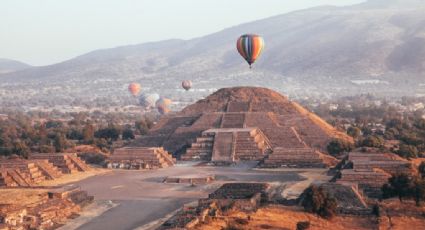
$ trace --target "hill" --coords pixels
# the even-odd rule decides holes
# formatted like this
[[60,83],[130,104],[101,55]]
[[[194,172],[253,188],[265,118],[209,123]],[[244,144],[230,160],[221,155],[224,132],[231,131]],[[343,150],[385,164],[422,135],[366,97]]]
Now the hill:
[[[36,85],[45,91],[29,92],[35,101],[45,101],[52,93],[50,89],[62,87],[57,99],[65,102],[103,100],[107,103],[130,103],[123,95],[127,84],[132,81],[140,82],[148,92],[161,92],[169,97],[184,97],[178,89],[181,80],[188,79],[193,80],[195,89],[187,98],[200,98],[212,90],[223,87],[243,85],[261,86],[275,89],[295,97],[313,96],[348,95],[366,92],[388,95],[421,94],[425,93],[423,74],[425,74],[425,2],[417,0],[400,1],[396,0],[372,0],[365,3],[352,6],[340,7],[324,6],[294,12],[236,26],[202,37],[189,40],[172,40],[100,50],[95,51],[55,65],[40,67],[2,75],[0,85],[15,83],[30,91]],[[249,71],[246,65],[235,50],[235,41],[238,36],[249,32],[261,34],[266,42],[266,47],[263,55],[255,65],[253,71]],[[21,103],[31,103],[25,98]]]
[[30,65],[17,61],[8,59],[4,59],[0,58],[0,74],[2,74],[14,72],[20,70],[26,69],[31,67]]

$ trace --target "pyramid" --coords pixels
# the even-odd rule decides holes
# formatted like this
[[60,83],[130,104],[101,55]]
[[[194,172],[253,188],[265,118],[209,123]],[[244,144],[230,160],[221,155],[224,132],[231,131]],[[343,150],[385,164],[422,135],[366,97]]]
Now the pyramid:
[[284,166],[295,167],[317,167],[326,166],[324,158],[327,144],[333,139],[337,138],[352,142],[351,138],[344,133],[340,132],[320,118],[284,96],[270,89],[253,87],[222,88],[206,98],[186,107],[180,112],[162,117],[146,136],[136,140],[132,145],[144,147],[162,147],[175,156],[183,160],[198,160],[231,162],[249,160],[257,160],[264,161],[265,167],[280,167]]

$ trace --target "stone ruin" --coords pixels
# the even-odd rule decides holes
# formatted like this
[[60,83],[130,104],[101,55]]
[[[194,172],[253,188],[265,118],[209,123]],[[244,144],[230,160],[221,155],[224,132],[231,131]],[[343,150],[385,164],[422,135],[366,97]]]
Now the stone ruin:
[[90,168],[74,154],[32,154],[29,160],[19,159],[19,158],[3,160],[0,160],[0,187],[33,187],[46,180],[53,180],[61,177],[65,173],[71,173],[79,171],[86,171]]
[[160,227],[157,229],[186,229],[191,228],[204,221],[209,217],[217,217],[225,215],[228,210],[237,210],[251,212],[256,210],[260,205],[260,204],[268,199],[268,190],[270,189],[270,185],[265,183],[228,183],[223,185],[217,190],[210,194],[208,198],[199,200],[197,206],[186,206],[175,215],[168,220]]
[[[337,213],[344,215],[369,215],[372,213],[372,209],[366,202],[362,193],[359,189],[355,184],[333,183],[324,183],[320,185],[323,190],[336,200],[337,204]],[[299,201],[302,202],[303,196],[302,194]]]
[[325,167],[329,165],[331,156],[326,154],[326,147],[330,140],[337,138],[353,142],[352,138],[338,131],[321,119],[285,97],[269,89],[250,87],[238,87],[222,89],[175,114],[165,116],[151,129],[147,135],[134,141],[132,146],[151,147],[163,147],[177,157],[183,160],[196,160],[233,163],[239,161],[251,160],[264,161],[263,167]]
[[26,207],[18,205],[6,204],[0,204],[0,229],[54,229],[64,224],[67,219],[79,214],[80,209],[93,201],[93,197],[88,195],[86,192],[77,187],[63,187],[49,191],[47,191],[40,196],[40,200]]
[[164,179],[164,183],[170,183],[183,184],[200,185],[207,184],[212,182],[215,180],[215,176],[211,175],[188,175],[184,176],[171,176]]
[[123,147],[115,150],[113,154],[107,159],[107,167],[110,168],[133,169],[150,169],[165,168],[170,167],[174,165],[176,160],[167,152],[163,148],[129,147]]
[[67,174],[77,172],[82,172],[89,171],[90,167],[84,162],[74,153],[37,153],[39,154],[34,154],[30,155],[30,159],[39,160],[47,160],[52,164],[60,169],[63,173]]
[[339,177],[337,178],[337,182],[342,183],[350,183],[358,186],[361,191],[366,195],[373,198],[380,198],[382,194],[381,188],[388,180],[392,175],[403,173],[410,174],[412,173],[412,166],[410,162],[392,153],[366,152],[351,152],[349,155],[345,165],[341,171]]

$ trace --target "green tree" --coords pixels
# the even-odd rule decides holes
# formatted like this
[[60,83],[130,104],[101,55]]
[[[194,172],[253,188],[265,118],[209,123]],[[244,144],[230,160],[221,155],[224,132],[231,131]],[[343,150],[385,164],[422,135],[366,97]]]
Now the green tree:
[[63,152],[63,150],[65,150],[67,146],[67,142],[66,139],[63,134],[56,134],[55,138],[54,139],[53,144],[55,148],[56,152]]
[[13,153],[23,157],[27,159],[30,153],[30,150],[26,144],[24,142],[20,141],[16,141],[13,146]]
[[413,158],[417,158],[418,156],[418,151],[416,147],[411,145],[401,144],[399,149],[396,153],[400,156],[407,159]]
[[325,192],[323,188],[318,186],[312,185],[304,191],[303,196],[302,205],[306,211],[320,215],[321,217],[330,219],[336,214],[337,204],[336,200],[327,193]]
[[399,175],[395,175],[389,179],[388,183],[384,185],[382,189],[384,198],[390,198],[396,196],[398,197],[401,202],[403,198],[411,196],[414,186],[413,180],[412,179],[409,175],[405,174],[397,174]]
[[424,161],[422,162],[421,163],[418,168],[418,170],[422,178],[425,178],[425,163]]
[[358,138],[361,134],[361,130],[357,127],[349,127],[347,131],[347,134],[354,138]]
[[345,152],[349,152],[353,149],[354,145],[349,142],[345,141],[341,139],[333,139],[332,142],[331,140],[327,146],[328,153],[334,156],[337,156]]
[[135,139],[135,136],[132,130],[130,129],[125,129],[122,134],[122,139],[125,140]]
[[369,135],[371,136],[367,136],[361,143],[361,146],[366,147],[380,148],[381,147],[384,145],[384,141],[381,137],[374,135]]

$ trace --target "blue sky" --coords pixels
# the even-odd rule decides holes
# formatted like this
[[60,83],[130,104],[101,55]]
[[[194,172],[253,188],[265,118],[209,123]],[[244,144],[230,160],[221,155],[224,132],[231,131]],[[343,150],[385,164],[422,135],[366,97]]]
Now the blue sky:
[[9,58],[25,62],[34,65],[47,65],[66,60],[96,49],[105,48],[176,38],[188,39],[205,35],[236,25],[296,10],[322,5],[350,5],[365,1],[363,0],[224,0],[0,0],[0,58]]

